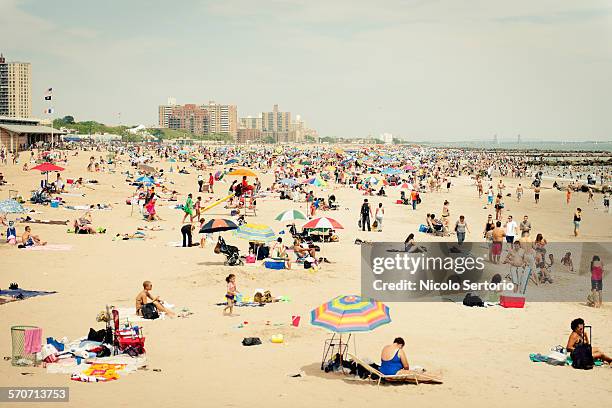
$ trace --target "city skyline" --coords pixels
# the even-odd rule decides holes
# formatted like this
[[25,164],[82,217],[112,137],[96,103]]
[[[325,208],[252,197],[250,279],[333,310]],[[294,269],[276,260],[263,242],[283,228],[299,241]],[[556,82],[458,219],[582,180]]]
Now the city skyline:
[[73,115],[79,120],[150,125],[157,122],[157,107],[171,95],[182,101],[218,100],[238,106],[238,117],[246,117],[276,103],[303,114],[321,136],[362,138],[387,132],[404,139],[437,141],[488,140],[496,133],[503,140],[521,134],[523,140],[612,140],[612,121],[607,112],[612,103],[612,49],[612,8],[601,1],[543,1],[536,4],[523,0],[508,4],[500,1],[456,3],[448,1],[387,1],[377,4],[341,0],[330,4],[318,1],[252,2],[237,0],[222,2],[184,2],[179,9],[163,2],[140,2],[73,5],[66,1],[46,2],[7,0],[0,3],[0,38],[11,38],[0,49],[8,60],[32,63],[32,109],[34,117],[42,117],[44,90],[53,86],[55,116]]

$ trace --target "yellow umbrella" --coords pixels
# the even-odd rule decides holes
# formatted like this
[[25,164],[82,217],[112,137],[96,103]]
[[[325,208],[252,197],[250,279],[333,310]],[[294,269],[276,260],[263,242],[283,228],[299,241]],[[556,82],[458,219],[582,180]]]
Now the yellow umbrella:
[[232,171],[227,175],[231,176],[240,176],[255,177],[257,176],[254,172],[249,169],[243,168],[239,169],[237,169]]
[[336,169],[336,167],[331,165],[328,165],[325,169],[328,171],[335,171]]

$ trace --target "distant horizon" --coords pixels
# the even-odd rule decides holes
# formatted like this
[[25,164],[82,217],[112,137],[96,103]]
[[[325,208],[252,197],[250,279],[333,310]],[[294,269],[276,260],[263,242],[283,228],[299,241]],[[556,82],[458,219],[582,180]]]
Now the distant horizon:
[[45,107],[44,90],[54,88],[52,107],[59,116],[71,115],[103,122],[141,123],[148,126],[157,122],[157,108],[171,96],[182,104],[210,100],[238,106],[238,117],[255,116],[277,104],[280,110],[300,114],[307,127],[316,129],[320,136],[359,138],[386,133],[437,142],[471,140],[486,140],[494,134],[522,134],[524,139],[608,141],[612,136],[612,118],[608,112],[612,102],[612,6],[599,0],[542,2],[520,0],[510,3],[495,0],[480,4],[419,0],[383,0],[378,3],[342,0],[331,3],[318,0],[287,0],[283,2],[235,0],[221,2],[186,0],[178,8],[168,3],[151,4],[142,0],[75,3],[67,1],[5,0],[0,3],[0,38],[11,38],[0,49],[8,61],[24,61],[32,63],[32,115],[40,118]]

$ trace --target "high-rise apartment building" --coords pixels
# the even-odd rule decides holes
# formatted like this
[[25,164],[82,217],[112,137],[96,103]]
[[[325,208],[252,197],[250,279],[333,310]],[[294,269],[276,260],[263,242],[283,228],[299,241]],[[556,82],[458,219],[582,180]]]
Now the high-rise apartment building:
[[273,112],[262,112],[262,130],[265,132],[287,132],[290,130],[291,118],[291,112],[280,112],[278,109],[278,105],[273,105]]
[[31,64],[23,62],[7,62],[2,54],[0,54],[0,116],[27,118],[32,117],[31,71]]
[[172,113],[172,109],[176,106],[176,99],[172,97],[169,97],[166,105],[160,105],[158,108],[158,116],[159,120],[158,123],[161,128],[169,128],[169,120]]
[[209,118],[207,110],[194,104],[187,104],[183,105],[177,105],[173,106],[168,120],[168,128],[175,129],[184,129],[194,134],[203,135],[207,133],[208,124]]
[[242,129],[250,129],[263,130],[262,123],[262,118],[260,117],[253,117],[250,116],[246,117],[240,118],[240,124],[239,128]]
[[227,105],[215,103],[214,101],[211,101],[206,105],[200,107],[207,110],[209,117],[208,127],[206,133],[209,134],[227,134],[236,138],[238,129],[238,124],[237,109],[236,105]]

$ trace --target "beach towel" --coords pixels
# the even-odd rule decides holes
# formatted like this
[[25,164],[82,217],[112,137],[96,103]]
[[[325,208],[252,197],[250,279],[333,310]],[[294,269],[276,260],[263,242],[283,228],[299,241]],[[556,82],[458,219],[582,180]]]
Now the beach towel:
[[39,246],[31,246],[24,248],[25,250],[32,251],[68,251],[72,250],[72,245],[66,244],[47,244],[49,245]]
[[55,291],[39,291],[19,289],[13,290],[0,290],[0,296],[10,296],[15,298],[26,299],[31,297],[48,295],[58,293]]
[[34,328],[32,329],[26,329],[25,331],[24,348],[24,352],[30,354],[36,353],[41,351],[42,337],[42,328]]

